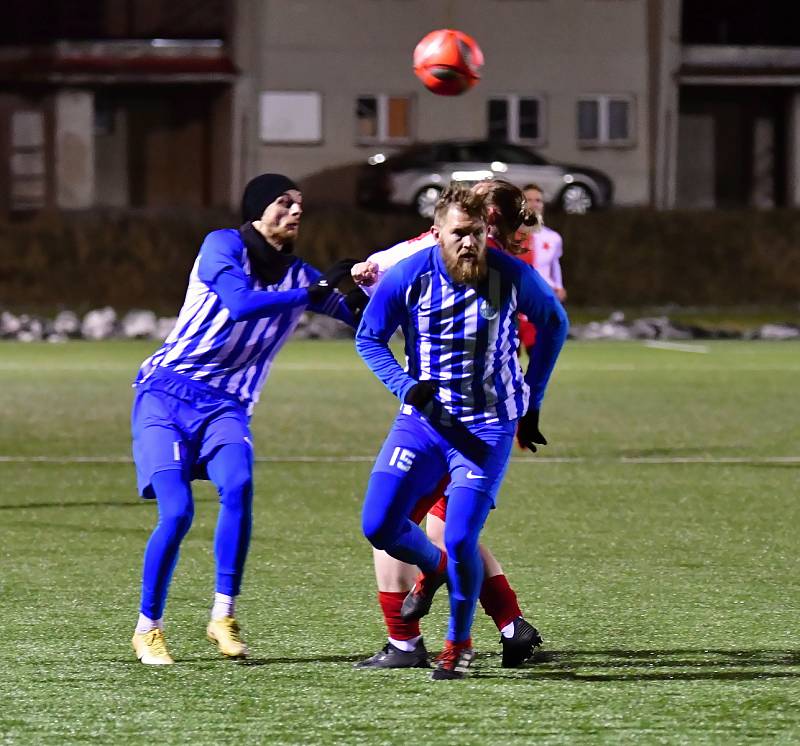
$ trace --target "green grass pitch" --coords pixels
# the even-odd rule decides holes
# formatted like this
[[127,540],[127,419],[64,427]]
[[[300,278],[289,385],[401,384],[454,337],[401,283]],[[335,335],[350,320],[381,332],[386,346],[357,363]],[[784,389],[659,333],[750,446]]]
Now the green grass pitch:
[[[542,409],[542,428],[552,443],[537,456],[516,455],[484,534],[517,590],[522,607],[547,640],[545,660],[514,671],[500,668],[498,633],[479,608],[473,634],[479,654],[473,678],[459,682],[430,682],[426,671],[356,671],[351,664],[384,644],[368,545],[359,532],[359,508],[371,464],[397,405],[360,362],[349,342],[293,342],[280,355],[253,421],[257,455],[255,528],[239,615],[253,654],[245,664],[221,660],[203,636],[213,585],[212,535],[216,516],[215,495],[207,483],[196,484],[197,513],[176,573],[167,610],[167,638],[178,665],[154,670],[136,663],[128,644],[136,618],[141,554],[155,517],[154,505],[137,500],[129,449],[130,379],[153,343],[72,343],[63,346],[4,343],[0,348],[0,695],[0,743],[293,743],[482,744],[491,743],[795,743],[800,741],[800,414],[800,347],[791,343],[713,342],[692,352],[626,343],[568,343]],[[439,650],[446,620],[444,592],[423,624],[430,649]]]

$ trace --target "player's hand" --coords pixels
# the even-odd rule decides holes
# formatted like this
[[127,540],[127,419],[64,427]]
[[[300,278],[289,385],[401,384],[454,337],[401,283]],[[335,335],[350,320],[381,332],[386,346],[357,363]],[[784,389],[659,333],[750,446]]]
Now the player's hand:
[[379,267],[375,262],[367,261],[356,263],[351,269],[351,276],[353,280],[357,285],[369,287],[373,285],[377,280]]
[[406,393],[404,399],[404,403],[412,406],[420,412],[433,400],[438,387],[434,382],[427,380],[415,383]]
[[567,297],[567,291],[563,288],[555,288],[554,290],[555,294],[559,301],[563,303]]
[[317,304],[325,300],[336,288],[350,272],[356,261],[352,259],[344,259],[337,262],[331,267],[313,284],[307,288],[310,302]]
[[359,288],[357,287],[345,294],[345,303],[353,315],[356,320],[360,319],[364,309],[369,301],[369,297]]
[[535,444],[547,445],[547,441],[543,434],[539,431],[539,409],[530,408],[518,422],[517,439],[520,448],[526,448],[535,453],[537,449]]

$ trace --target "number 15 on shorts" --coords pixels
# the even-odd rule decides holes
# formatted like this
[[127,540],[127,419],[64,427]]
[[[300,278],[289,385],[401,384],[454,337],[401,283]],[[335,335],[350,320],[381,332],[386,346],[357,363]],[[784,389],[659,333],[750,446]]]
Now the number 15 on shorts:
[[393,466],[404,472],[409,472],[416,456],[414,452],[402,447],[397,446],[394,450],[389,461],[389,466]]

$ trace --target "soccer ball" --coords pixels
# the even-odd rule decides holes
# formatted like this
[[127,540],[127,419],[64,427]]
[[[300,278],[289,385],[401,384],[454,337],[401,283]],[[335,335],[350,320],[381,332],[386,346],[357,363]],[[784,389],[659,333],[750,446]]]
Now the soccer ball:
[[413,56],[414,72],[426,87],[435,94],[448,96],[459,95],[474,86],[480,78],[479,71],[484,63],[484,57],[482,51],[474,39],[461,31],[449,29],[442,29],[428,33],[416,46]]

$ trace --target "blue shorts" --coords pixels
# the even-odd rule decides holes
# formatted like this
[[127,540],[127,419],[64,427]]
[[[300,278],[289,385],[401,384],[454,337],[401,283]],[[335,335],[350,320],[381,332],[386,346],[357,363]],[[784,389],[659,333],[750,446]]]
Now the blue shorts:
[[252,437],[245,407],[238,400],[216,392],[208,386],[191,380],[187,377],[165,371],[159,371],[138,387],[132,407],[131,422],[133,441],[133,456],[136,467],[139,494],[147,499],[155,497],[151,486],[152,476],[158,472],[171,469],[181,470],[190,479],[207,479],[206,463],[222,445],[245,443],[252,448]]
[[465,425],[455,422],[450,425],[439,424],[429,420],[408,404],[402,406],[373,466],[373,472],[399,473],[407,479],[409,492],[422,495],[434,488],[445,474],[450,474],[450,482],[445,494],[449,495],[456,486],[486,493],[494,504],[509,462],[516,429],[516,422],[494,422]]

